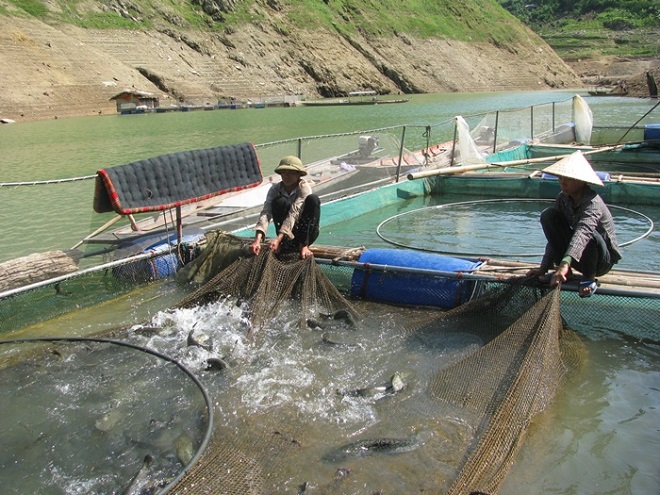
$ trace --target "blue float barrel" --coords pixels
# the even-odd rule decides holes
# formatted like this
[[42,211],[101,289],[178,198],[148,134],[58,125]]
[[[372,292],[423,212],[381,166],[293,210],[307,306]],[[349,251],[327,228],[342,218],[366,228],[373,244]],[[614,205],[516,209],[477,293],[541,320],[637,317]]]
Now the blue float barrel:
[[[119,279],[131,282],[142,282],[156,280],[174,276],[181,265],[180,258],[183,254],[177,249],[175,234],[155,240],[145,246],[141,246],[149,239],[135,241],[135,249],[138,252],[130,254],[155,254],[155,257],[117,266],[112,269],[113,275]],[[182,236],[182,247],[189,246],[199,241],[203,234],[196,232]],[[129,252],[133,246],[129,243],[121,247]]]
[[[457,280],[426,273],[412,273],[393,270],[388,271],[356,269],[353,274],[351,284],[351,296],[362,299],[399,304],[434,306],[449,309],[457,306],[469,300],[474,292],[476,282],[471,280]],[[482,263],[473,261],[436,254],[396,249],[368,249],[357,260],[361,263],[446,272],[459,272],[477,269]]]
[[646,141],[655,140],[660,140],[660,124],[646,124],[644,127],[644,138],[642,138]]

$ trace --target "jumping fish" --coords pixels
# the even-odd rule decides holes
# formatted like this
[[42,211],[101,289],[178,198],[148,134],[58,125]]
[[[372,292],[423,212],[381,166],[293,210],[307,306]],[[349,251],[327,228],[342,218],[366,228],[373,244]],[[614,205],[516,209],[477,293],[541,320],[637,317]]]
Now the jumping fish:
[[323,313],[319,314],[325,319],[330,320],[340,320],[345,322],[351,326],[355,326],[355,320],[353,316],[349,311],[344,309],[340,309],[332,313]]
[[311,330],[315,330],[324,329],[326,325],[313,318],[308,318],[306,321],[307,325]]
[[95,426],[97,430],[104,432],[108,432],[116,427],[119,422],[121,418],[121,414],[117,407],[113,407],[107,412],[102,416],[95,421]]
[[224,359],[217,357],[213,357],[206,360],[207,365],[205,369],[207,370],[216,371],[223,370],[229,367],[227,363]]
[[191,330],[188,335],[187,340],[187,346],[196,346],[208,351],[212,350],[212,346],[207,335],[201,333],[197,338],[194,334],[194,330]]
[[379,386],[373,386],[346,391],[338,391],[339,395],[354,397],[372,397],[392,395],[402,390],[407,386],[399,372],[395,372],[393,376],[390,379],[389,383]]
[[148,337],[154,335],[155,335],[163,331],[163,327],[149,326],[141,326],[139,327],[134,329],[133,332],[135,334]]
[[183,433],[179,435],[175,441],[175,449],[176,455],[180,462],[185,466],[189,464],[192,459],[194,455],[194,450],[192,442],[190,438],[187,434]]
[[424,445],[432,435],[431,431],[427,430],[423,430],[409,438],[384,438],[362,439],[342,446],[330,452],[323,457],[323,460],[327,462],[342,462],[347,460],[359,458],[378,453],[391,455],[400,454],[413,451]]
[[53,348],[51,351],[51,354],[58,360],[56,361],[61,361],[64,359],[64,355],[62,351],[61,350],[57,348]]
[[149,477],[150,466],[153,460],[151,455],[147,454],[144,458],[142,465],[138,471],[133,477],[127,486],[122,492],[122,495],[137,495],[143,493],[143,488],[149,481],[150,475]]
[[346,342],[341,340],[336,336],[327,332],[325,332],[322,337],[322,343],[335,347],[344,348],[356,348],[361,346],[355,343]]

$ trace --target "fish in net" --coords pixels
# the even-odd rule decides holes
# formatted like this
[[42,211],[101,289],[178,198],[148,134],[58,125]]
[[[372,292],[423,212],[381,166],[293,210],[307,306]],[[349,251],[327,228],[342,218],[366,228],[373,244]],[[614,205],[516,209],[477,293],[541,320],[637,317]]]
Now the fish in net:
[[[442,437],[446,421],[458,417],[466,434],[452,435],[450,464],[419,481],[419,487],[409,486],[411,492],[434,486],[436,493],[461,494],[496,493],[514,461],[533,419],[549,405],[567,372],[579,367],[579,361],[584,358],[579,341],[572,332],[563,328],[559,305],[559,291],[513,283],[492,283],[484,287],[480,297],[454,309],[433,317],[417,326],[399,330],[412,339],[423,340],[425,335],[447,335],[452,332],[475,333],[484,344],[459,360],[450,363],[434,362],[436,368],[425,385],[408,398],[392,405],[398,418],[410,417],[407,407],[427,418],[423,421],[438,428],[437,436]],[[262,493],[279,480],[288,478],[288,455],[296,456],[300,445],[305,445],[307,427],[298,416],[278,415],[267,416],[278,426],[270,426],[279,433],[251,438],[258,428],[253,425],[232,436],[237,445],[225,444],[210,448],[209,456],[193,469],[177,488],[203,493],[218,469],[218,454],[222,457],[222,473],[240,472],[241,466],[253,466],[239,478],[224,477],[221,484],[226,493]],[[264,296],[260,289],[282,287],[288,295],[300,293],[304,286],[300,277],[311,277],[312,260],[295,260],[293,269],[271,252],[256,258],[247,258],[224,272],[223,281],[210,283],[198,296],[208,297],[221,287],[245,284],[240,294],[257,303],[255,316],[261,312],[261,324],[277,306],[258,300]],[[331,482],[318,493],[346,493],[348,486]],[[288,285],[260,279],[291,279]],[[291,442],[280,442],[284,437],[297,439],[293,453]],[[262,483],[259,489],[248,488],[249,480]],[[352,477],[359,477],[358,464],[353,464]],[[444,463],[443,454],[439,458],[429,462]],[[427,455],[434,456],[436,452],[431,447]],[[263,477],[263,472],[268,472],[270,482]],[[326,310],[338,309],[329,305]]]
[[[460,360],[439,366],[416,401],[415,408],[440,425],[448,410],[463,420],[469,433],[452,442],[454,467],[437,478],[433,484],[445,494],[495,493],[512,465],[532,420],[551,402],[566,371],[571,369],[580,358],[577,342],[563,326],[559,305],[559,290],[528,286],[523,278],[502,283],[484,284],[481,295],[465,304],[434,317],[415,327],[402,330],[411,336],[435,335],[467,331],[478,336],[483,345]],[[265,249],[258,256],[242,255],[179,304],[184,307],[208,303],[224,296],[231,295],[247,302],[253,332],[262,328],[284,308],[294,307],[298,310],[300,327],[305,329],[307,316],[313,313],[345,310],[356,316],[357,312],[335,287],[311,258],[300,260],[297,253],[282,256]],[[274,444],[264,450],[269,443],[262,438],[253,443],[247,438],[237,439],[241,452],[261,466],[269,465],[268,471],[276,478],[279,467],[266,452],[281,460],[281,447]],[[191,481],[214,469],[210,464],[202,463],[181,486],[188,486]],[[293,430],[303,439],[305,426],[294,423],[279,426],[278,431]],[[233,483],[225,478],[223,484],[226,490]],[[403,401],[401,407],[410,406],[409,401]]]
[[356,320],[359,316],[358,312],[343,296],[326,276],[312,258],[300,259],[298,253],[277,254],[268,249],[263,249],[258,256],[242,255],[221,271],[202,286],[179,303],[178,308],[190,307],[213,302],[224,296],[232,296],[247,303],[248,316],[251,323],[250,334],[261,329],[284,308],[292,308],[298,312],[300,328],[306,328],[308,315],[323,313],[333,314],[343,310]]

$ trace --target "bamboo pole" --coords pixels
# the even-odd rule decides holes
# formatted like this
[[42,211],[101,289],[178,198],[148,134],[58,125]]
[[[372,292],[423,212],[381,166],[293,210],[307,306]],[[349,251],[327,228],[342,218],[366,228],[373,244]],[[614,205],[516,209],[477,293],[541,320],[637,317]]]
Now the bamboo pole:
[[117,215],[103,225],[87,236],[77,243],[71,248],[72,250],[76,249],[86,241],[94,237],[100,233],[104,231],[122,218],[121,216]]
[[460,174],[465,172],[482,170],[499,166],[487,163],[483,164],[462,166],[452,166],[429,170],[411,173],[407,175],[408,180],[412,180],[427,177],[441,175],[447,175]]
[[[489,168],[499,168],[552,161],[560,160],[566,156],[566,154],[552,156],[515,160],[500,162],[496,162],[473,165],[445,167],[437,169],[429,170],[408,174],[407,178],[410,180],[439,175],[447,175],[458,174],[471,171],[482,170]],[[617,149],[623,147],[623,145],[616,145],[583,152],[584,155],[591,155]]]

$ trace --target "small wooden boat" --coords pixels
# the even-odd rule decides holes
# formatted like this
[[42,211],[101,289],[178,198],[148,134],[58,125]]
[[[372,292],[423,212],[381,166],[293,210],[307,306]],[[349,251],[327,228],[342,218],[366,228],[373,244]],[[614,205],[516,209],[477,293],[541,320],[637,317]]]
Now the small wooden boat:
[[628,93],[626,85],[623,83],[617,85],[609,87],[596,87],[588,91],[589,96],[626,96]]
[[333,106],[356,105],[375,105],[380,104],[403,103],[408,102],[410,98],[387,98],[379,97],[375,91],[356,91],[349,93],[347,98],[333,98],[318,100],[308,100],[299,102],[303,106]]

